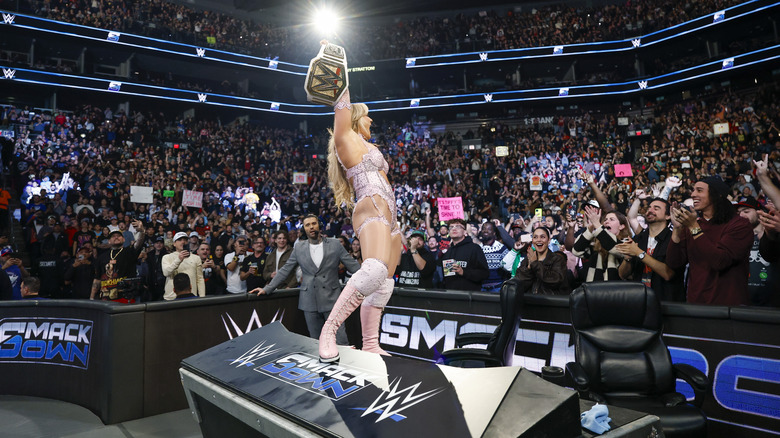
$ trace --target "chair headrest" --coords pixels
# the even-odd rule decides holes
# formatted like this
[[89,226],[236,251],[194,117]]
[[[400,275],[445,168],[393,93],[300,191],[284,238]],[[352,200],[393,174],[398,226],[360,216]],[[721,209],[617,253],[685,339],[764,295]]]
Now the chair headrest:
[[508,305],[512,302],[517,309],[523,307],[523,298],[522,282],[518,278],[514,277],[505,281],[502,285],[500,293],[501,295],[502,306]]
[[570,294],[570,306],[572,322],[575,329],[585,329],[596,326],[615,325],[642,328],[652,330],[661,330],[663,325],[660,301],[652,289],[640,283],[618,282],[585,283]]

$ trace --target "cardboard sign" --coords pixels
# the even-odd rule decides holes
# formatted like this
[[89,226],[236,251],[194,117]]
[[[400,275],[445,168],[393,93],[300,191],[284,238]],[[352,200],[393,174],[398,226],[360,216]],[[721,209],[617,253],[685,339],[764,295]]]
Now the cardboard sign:
[[153,187],[131,186],[130,195],[130,201],[135,203],[150,204],[154,202],[153,195]]
[[535,191],[542,191],[543,189],[542,181],[542,177],[539,175],[531,175],[530,180],[530,190]]
[[438,198],[439,217],[441,221],[446,221],[452,219],[464,219],[463,203],[461,197],[453,197],[451,198]]
[[614,165],[615,176],[618,177],[629,177],[633,176],[633,174],[631,164],[618,164]]
[[501,157],[508,156],[509,154],[509,150],[508,146],[496,146],[495,151],[496,157]]
[[202,208],[203,192],[195,191],[185,190],[183,191],[182,206],[189,207]]
[[307,184],[308,182],[308,174],[305,172],[294,172],[293,175],[293,184]]
[[718,124],[714,124],[714,133],[715,135],[719,135],[728,134],[729,132],[729,124],[727,123],[716,123]]
[[175,196],[175,192],[172,190],[164,190],[163,193],[163,197],[168,198],[172,198]]

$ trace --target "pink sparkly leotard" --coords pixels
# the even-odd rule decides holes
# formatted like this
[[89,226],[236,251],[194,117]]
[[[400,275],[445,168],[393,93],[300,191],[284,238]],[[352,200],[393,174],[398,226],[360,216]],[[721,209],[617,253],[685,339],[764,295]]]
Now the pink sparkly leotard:
[[[356,198],[356,205],[366,198],[370,198],[377,211],[377,215],[367,217],[361,225],[356,229],[356,235],[360,237],[361,232],[365,225],[371,222],[378,221],[388,226],[391,232],[391,236],[400,233],[396,217],[396,204],[393,190],[386,178],[380,172],[387,174],[389,167],[381,152],[372,144],[362,139],[367,152],[362,157],[361,162],[347,170],[337,153],[337,159],[346,173],[347,179],[351,179]],[[387,204],[391,215],[390,220],[383,215],[373,196],[378,194]],[[347,90],[335,106],[335,109],[351,109],[349,92]]]
[[[356,195],[356,205],[366,198],[370,198],[377,211],[378,215],[367,217],[361,225],[357,228],[356,233],[359,237],[364,226],[371,222],[378,221],[390,227],[391,235],[400,234],[396,218],[396,206],[393,189],[380,171],[387,173],[389,167],[381,152],[374,146],[363,139],[363,143],[367,150],[359,163],[348,169],[339,161],[345,170],[347,178],[352,180],[352,184]],[[379,195],[387,203],[391,218],[390,222],[384,215],[372,195]]]

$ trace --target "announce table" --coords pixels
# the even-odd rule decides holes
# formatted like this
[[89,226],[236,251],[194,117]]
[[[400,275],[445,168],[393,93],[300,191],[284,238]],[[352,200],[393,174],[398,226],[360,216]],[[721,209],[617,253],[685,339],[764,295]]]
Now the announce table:
[[576,393],[548,382],[520,367],[477,369],[463,369],[394,357],[386,357],[342,347],[339,364],[322,364],[318,361],[316,340],[287,332],[281,324],[274,323],[185,359],[180,370],[189,403],[205,437],[228,436],[288,436],[399,437],[426,436],[469,437],[473,436],[524,437],[550,436],[573,437],[580,435],[578,398]]

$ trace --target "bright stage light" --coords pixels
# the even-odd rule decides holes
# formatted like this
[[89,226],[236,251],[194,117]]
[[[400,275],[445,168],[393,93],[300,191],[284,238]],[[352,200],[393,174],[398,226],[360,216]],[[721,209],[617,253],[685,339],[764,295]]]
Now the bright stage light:
[[313,23],[320,34],[324,36],[328,36],[337,32],[340,20],[339,16],[332,10],[327,8],[321,8],[314,13]]

